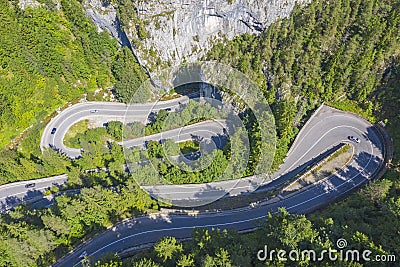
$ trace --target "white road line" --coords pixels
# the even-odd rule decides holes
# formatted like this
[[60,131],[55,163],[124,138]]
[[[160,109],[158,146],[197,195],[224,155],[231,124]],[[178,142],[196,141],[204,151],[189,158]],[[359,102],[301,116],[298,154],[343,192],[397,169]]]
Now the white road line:
[[[41,143],[41,147],[48,147],[49,144],[46,144],[46,139],[47,141],[50,134],[50,128],[61,127],[63,123],[73,116],[79,113],[89,112],[88,116],[84,117],[101,116],[95,113],[90,113],[90,110],[96,109],[100,111],[104,111],[121,112],[121,117],[122,116],[125,117],[128,110],[131,106],[125,104],[119,103],[95,102],[87,102],[85,103],[79,103],[65,109],[49,122],[42,134]],[[175,103],[171,106],[177,106],[180,104],[174,102],[178,101],[182,98],[181,102],[187,101],[189,99],[186,97],[182,97],[166,101],[160,101],[152,103],[139,104],[135,104],[135,108],[144,108],[138,111],[148,111],[160,109],[164,109],[164,105],[167,108],[169,103]],[[116,106],[123,105],[124,109],[119,110],[103,108],[103,106]],[[86,110],[76,112],[73,110],[80,108],[80,106],[88,106]],[[86,118],[82,118],[74,122],[75,123]],[[55,134],[52,140],[52,144],[54,144]],[[58,123],[62,118],[63,120],[58,126]],[[69,115],[70,112],[73,112],[73,114]],[[120,115],[111,115],[114,116],[120,116]],[[69,129],[72,125],[66,128]],[[66,119],[63,117],[67,115]],[[64,134],[65,136],[66,130]]]
[[[346,185],[351,181],[355,180],[358,176],[361,178],[360,182],[356,183],[350,188],[342,192],[341,196],[357,187],[361,184],[365,182],[366,179],[369,180],[369,172],[367,169],[371,164],[375,149],[373,143],[365,133],[367,141],[369,144],[369,151],[360,151],[370,154],[367,163],[362,166],[357,163],[362,170],[358,172],[335,187],[304,201],[286,207],[287,210],[292,209],[299,206],[331,193]],[[130,238],[150,233],[169,231],[177,230],[192,229],[198,227],[216,227],[225,226],[243,223],[262,219],[268,216],[268,214],[258,216],[251,218],[223,223],[209,224],[201,224],[188,226],[157,229],[144,231],[139,233],[132,234],[112,242],[98,249],[89,255],[89,257],[115,244]],[[347,125],[337,126],[331,129],[320,138],[318,139],[317,143],[330,132],[341,127],[348,127],[364,134],[365,132],[355,127]],[[312,190],[318,190],[318,186],[324,181],[318,181],[315,186],[286,199],[290,199],[296,196],[298,197],[308,193]],[[377,151],[379,163],[377,167],[382,166],[383,159]],[[343,168],[343,171],[354,163],[356,159],[353,159],[350,164]],[[317,144],[314,144],[304,155],[308,153]],[[291,169],[300,159],[298,159],[295,163],[290,166]],[[331,176],[331,180],[339,175]],[[220,215],[223,216],[230,213],[225,213]],[[381,150],[377,145],[376,149]],[[312,128],[317,126],[315,124]],[[338,116],[344,116],[343,114]],[[350,117],[349,115],[344,117]],[[277,214],[277,211],[273,212]]]
[[[150,233],[168,231],[178,230],[191,229],[201,227],[206,227],[208,228],[213,227],[224,226],[243,223],[253,221],[259,220],[267,217],[268,214],[256,217],[247,219],[224,223],[211,224],[201,225],[197,225],[182,227],[168,228],[149,230],[142,232],[130,235],[112,242],[100,248],[94,252],[88,255],[91,256],[108,247],[125,240],[133,237]],[[293,209],[293,208],[313,200],[320,197],[333,191],[332,189],[305,201],[299,203],[291,206],[285,206],[286,209]],[[365,181],[362,181],[355,186],[347,190],[342,194],[344,194],[358,186]],[[335,188],[338,188],[347,183],[344,182]],[[367,167],[372,159],[372,155],[367,163]],[[350,180],[352,180],[360,174],[359,172],[357,175],[353,176]],[[304,191],[298,194],[304,194]],[[272,213],[278,213],[277,212]],[[372,148],[372,143],[371,146]],[[78,264],[74,265],[75,266]]]
[[[52,186],[47,185],[49,186],[46,186],[38,188],[33,188],[30,190],[23,192],[12,194],[5,197],[1,197],[0,200],[7,199],[9,197],[20,195],[22,195],[26,194],[30,192],[35,192],[31,190],[36,190],[38,191],[46,188],[50,188]],[[34,197],[36,197],[35,195]]]

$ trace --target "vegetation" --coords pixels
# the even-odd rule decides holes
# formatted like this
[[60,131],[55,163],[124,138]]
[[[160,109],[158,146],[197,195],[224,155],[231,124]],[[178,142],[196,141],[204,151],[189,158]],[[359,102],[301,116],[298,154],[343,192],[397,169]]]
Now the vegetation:
[[[0,266],[48,266],[79,243],[90,236],[105,229],[120,220],[151,210],[158,209],[156,202],[152,200],[148,194],[140,190],[132,180],[126,179],[123,183],[119,181],[119,185],[111,188],[104,187],[104,185],[110,185],[113,178],[110,174],[103,172],[95,173],[80,174],[79,183],[83,185],[80,194],[74,195],[65,194],[56,198],[56,203],[49,208],[34,210],[27,207],[20,206],[8,214],[1,215],[0,220],[0,249],[1,253]],[[70,173],[75,172],[72,168]]]
[[[260,154],[263,149],[269,149],[273,153],[274,149],[269,148],[267,143],[261,143],[260,128],[253,113],[246,109],[238,115],[243,122],[246,129],[250,129],[248,132],[242,131],[241,126],[237,126],[235,134],[229,133],[229,143],[225,145],[224,152],[227,161],[231,161],[234,168],[225,173],[226,177],[221,180],[224,180],[253,175],[257,170],[259,174],[261,171],[256,169],[261,165],[260,160]],[[186,106],[177,112],[168,113],[166,110],[162,110],[150,117],[152,121],[145,126],[137,122],[123,126],[123,130],[125,138],[132,138],[154,134],[211,119],[229,119],[230,114],[224,110],[219,110],[207,103],[203,103],[190,100]],[[196,183],[207,182],[213,181],[217,177],[214,173],[206,179],[196,179]],[[246,170],[239,170],[244,163],[247,163]],[[243,140],[248,133],[249,144]],[[269,118],[269,114],[264,114],[266,123]],[[155,153],[160,157],[164,157],[164,153]],[[217,161],[222,166],[227,166],[227,164]],[[250,147],[249,155],[246,154],[249,145]],[[230,155],[230,151],[235,151],[235,155]],[[183,183],[188,179],[182,179],[179,183]],[[242,160],[248,157],[248,163]],[[175,184],[180,179],[173,179]],[[266,169],[270,159],[266,159],[267,164]],[[213,170],[221,173],[217,168]],[[277,164],[275,164],[274,169],[277,169]],[[191,172],[188,176],[194,176]],[[188,181],[195,181],[192,178]]]
[[[24,177],[25,173],[37,168],[45,172],[62,173],[66,172],[69,178],[66,186],[50,188],[52,192],[61,191],[65,192],[55,199],[55,204],[50,207],[37,210],[33,209],[28,206],[19,206],[12,212],[0,215],[0,250],[2,255],[0,259],[0,266],[48,266],[60,257],[87,238],[103,230],[122,219],[138,215],[144,212],[158,209],[158,204],[145,192],[138,187],[133,177],[127,174],[123,168],[125,161],[122,147],[113,142],[110,133],[116,132],[114,128],[108,128],[87,129],[85,133],[78,133],[72,140],[76,141],[78,146],[84,148],[83,157],[74,161],[70,161],[53,150],[46,151],[43,156],[43,160],[34,159],[38,161],[35,165],[13,151],[4,151],[4,157],[8,156],[8,161],[3,162],[0,169],[6,175],[14,174],[19,176],[15,178]],[[67,194],[72,189],[80,189],[80,194]],[[14,166],[21,166],[17,170]]]
[[[51,1],[46,1],[46,8],[19,10],[16,1],[0,1],[0,117],[0,143],[5,144],[21,130],[35,123],[18,149],[0,151],[0,182],[5,183],[67,172],[69,179],[68,188],[82,188],[80,195],[61,195],[50,208],[35,210],[20,205],[15,211],[0,216],[0,266],[47,266],[81,241],[117,221],[159,207],[125,173],[121,166],[125,162],[121,147],[110,139],[119,140],[123,133],[121,124],[111,122],[107,128],[91,129],[74,139],[84,150],[84,157],[73,162],[52,150],[45,151],[42,157],[37,144],[43,124],[37,123],[57,107],[85,93],[117,83],[116,92],[122,101],[128,101],[134,91],[128,81],[132,78],[136,85],[144,78],[126,49],[118,49],[116,42],[105,33],[99,33],[85,16],[77,0],[61,0],[61,10],[53,10]],[[400,104],[399,23],[399,2],[395,0],[385,1],[338,0],[334,1],[313,1],[305,7],[296,7],[291,17],[275,23],[260,36],[245,35],[225,44],[219,44],[210,52],[209,57],[235,66],[258,82],[273,109],[277,121],[278,138],[276,164],[283,158],[301,123],[299,119],[307,115],[322,101],[362,114],[373,120],[384,120],[394,140],[396,151],[400,149],[400,124],[398,108]],[[241,235],[233,231],[195,229],[192,241],[183,244],[171,237],[160,240],[153,250],[138,255],[122,263],[117,257],[108,263],[99,262],[96,266],[278,266],[297,264],[277,262],[263,263],[256,259],[257,252],[265,246],[278,250],[322,249],[335,248],[336,239],[345,238],[352,248],[372,250],[374,254],[393,254],[400,259],[400,204],[399,153],[396,153],[390,169],[382,180],[374,182],[344,201],[307,217],[303,215],[291,215],[283,210],[277,215],[270,215],[253,234]],[[186,177],[179,168],[167,165],[155,158],[153,164],[173,182],[195,182],[211,180],[223,170],[226,163],[240,161],[225,151],[215,150],[214,164],[205,171]],[[299,263],[305,266],[360,265],[356,263],[311,262],[306,260]],[[151,144],[150,152],[156,157],[161,155],[159,144]],[[135,175],[152,178],[145,168]],[[141,157],[137,150],[128,156],[134,161]],[[157,121],[148,128],[153,132],[160,130]],[[82,170],[95,169],[90,174]],[[370,267],[379,263],[366,263]],[[251,142],[257,142],[256,134]],[[136,134],[131,126],[131,135]]]
[[[398,186],[387,180],[382,180],[371,185],[355,195],[344,203],[335,205],[328,210],[314,215],[308,218],[303,215],[291,215],[282,208],[278,214],[268,214],[266,219],[260,222],[258,230],[241,236],[235,230],[206,229],[197,229],[192,232],[192,240],[180,244],[174,237],[166,237],[160,240],[152,250],[138,254],[131,258],[122,261],[115,257],[114,261],[121,262],[122,266],[259,266],[365,266],[383,266],[381,262],[366,262],[362,260],[358,262],[331,261],[326,253],[323,261],[311,261],[306,257],[302,259],[302,250],[315,250],[318,258],[322,250],[339,250],[335,242],[342,237],[348,241],[346,249],[371,250],[371,259],[377,255],[395,255],[397,260],[400,254],[399,242],[400,236],[396,231],[399,226],[399,207],[392,195]],[[283,250],[287,251],[286,258],[291,250],[296,250],[300,255],[298,261],[280,261],[275,252],[271,260],[267,259],[263,261],[257,259],[258,250],[264,250],[266,245],[269,252]],[[388,220],[393,223],[387,229]],[[142,265],[145,261],[152,264]],[[388,262],[389,267],[394,262]],[[366,210],[371,214],[365,214]]]
[[185,126],[206,120],[222,118],[226,117],[227,115],[223,113],[218,113],[218,110],[207,103],[200,103],[193,100],[190,100],[186,106],[179,111],[170,113],[165,110],[161,110],[149,116],[151,120],[148,124],[144,125],[143,123],[137,122],[128,123],[127,125],[122,125],[122,123],[112,122],[121,125],[117,127],[122,127],[123,137],[129,139],[155,134],[165,131]]
[[290,17],[274,23],[259,36],[245,34],[229,42],[217,44],[208,54],[208,58],[232,65],[248,75],[263,89],[275,115],[278,134],[276,163],[280,163],[284,157],[292,140],[297,132],[298,119],[312,110],[323,101],[334,103],[344,100],[347,105],[340,105],[347,110],[358,111],[363,110],[363,114],[370,116],[374,110],[379,110],[373,97],[387,75],[386,69],[394,64],[399,55],[399,18],[398,1],[375,1],[342,0],[338,1],[313,1],[304,8],[297,6]]
[[[181,153],[188,154],[199,150],[199,142],[191,140],[177,144],[170,139],[165,140],[161,143],[157,141],[149,141],[145,150],[138,148],[133,148],[126,150],[124,155],[123,148],[115,142],[121,141],[123,129],[126,127],[121,122],[111,121],[104,127],[89,129],[76,135],[68,140],[73,147],[81,148],[84,151],[82,157],[76,160],[71,161],[52,150],[48,150],[45,154],[52,165],[45,165],[49,168],[55,168],[59,174],[67,172],[70,186],[79,186],[83,184],[80,178],[85,170],[101,169],[106,168],[109,173],[108,182],[101,185],[106,186],[116,186],[125,179],[126,174],[122,167],[125,163],[125,156],[129,164],[149,161],[150,159],[152,164],[143,164],[133,165],[130,170],[134,179],[143,183],[151,183],[157,180],[158,174],[162,175],[167,181],[177,184],[190,183],[199,183],[215,181],[225,177],[224,179],[231,179],[236,175],[235,168],[229,169],[229,172],[224,172],[231,158],[230,151],[230,145],[223,150],[217,150],[207,153],[203,153],[202,157],[195,165],[191,166],[181,163],[176,166],[165,160],[166,157],[177,156]],[[237,163],[236,169],[240,164],[242,158],[236,158]],[[153,166],[156,166],[158,173],[153,172]],[[202,171],[192,171],[194,170],[204,170]]]
[[78,122],[71,126],[66,134],[65,134],[63,142],[65,145],[65,146],[73,148],[81,148],[77,146],[75,141],[73,140],[79,133],[83,133],[87,130],[89,125],[89,121],[88,120],[85,120]]
[[[230,231],[198,229],[194,231],[192,240],[181,244],[171,238],[161,239],[156,249],[139,254],[122,262],[117,259],[124,266],[323,266],[383,266],[376,262],[317,262],[303,261],[294,263],[273,261],[265,263],[257,260],[257,252],[266,245],[271,249],[297,250],[306,249],[337,249],[335,242],[340,238],[346,238],[351,249],[370,249],[374,254],[395,254],[397,261],[400,256],[399,216],[400,188],[399,170],[400,162],[400,122],[399,117],[400,93],[398,89],[400,85],[399,39],[399,1],[381,1],[339,0],[335,1],[313,1],[304,8],[296,7],[291,17],[274,24],[260,36],[243,35],[225,44],[219,44],[209,53],[208,58],[225,62],[239,68],[260,83],[277,119],[278,138],[278,158],[282,158],[296,132],[296,125],[302,125],[296,119],[308,115],[322,100],[340,108],[361,114],[372,121],[383,120],[394,141],[395,153],[391,167],[382,180],[373,182],[344,201],[306,217],[302,215],[290,215],[282,209],[280,214],[269,216],[254,233],[243,235]],[[303,112],[297,117],[296,110]]]
[[[165,153],[162,145],[154,141],[149,141],[147,151],[142,159],[149,160],[148,164],[133,164],[130,169],[137,182],[141,185],[149,185],[160,184],[160,180],[159,176],[170,183],[177,184],[201,183],[217,181],[223,179],[232,179],[234,174],[230,172],[225,174],[226,170],[229,163],[227,155],[221,150],[212,150],[214,151],[204,153],[193,165],[188,165],[183,162],[176,162],[173,164],[169,161],[165,159]],[[138,153],[139,149],[133,149],[129,151],[128,160],[130,164],[137,162],[140,158],[133,156]],[[173,156],[177,154],[171,144],[166,149],[168,156]]]
[[185,155],[185,154],[192,153],[200,150],[200,146],[199,142],[193,141],[185,141],[187,142],[183,142],[179,143],[179,146],[181,153]]
[[[117,82],[114,87],[117,98],[121,101],[127,103],[131,103],[132,98],[136,91],[147,78],[147,77],[143,69],[138,63],[132,52],[128,47],[124,47],[121,52],[117,55],[115,60],[112,66],[112,72],[117,80]],[[141,90],[142,95],[135,95],[135,100],[137,101],[146,102],[150,97],[150,93],[146,90]]]
[[221,119],[225,118],[229,115],[225,112],[219,111],[209,103],[201,103],[193,100],[189,100],[189,103],[183,108],[177,112],[168,113],[166,110],[161,110],[156,114],[154,115],[154,119],[147,125],[145,131],[146,135],[154,134],[184,126],[196,123],[207,120],[220,118]]
[[[134,1],[128,0],[118,0],[117,15],[120,21],[121,25],[123,29],[128,29],[132,30],[135,35],[133,41],[134,45],[140,45],[140,41],[147,38],[147,33],[145,29],[145,25],[143,21],[139,18],[138,11],[135,5]],[[133,27],[130,26],[133,24]]]
[[[247,161],[244,161],[248,149],[245,136],[247,134],[242,128],[238,127],[235,132],[229,137],[230,141],[225,146],[210,152],[203,152],[201,157],[192,165],[187,164],[184,162],[174,162],[174,164],[164,158],[179,155],[179,152],[186,153],[190,153],[198,150],[198,140],[193,140],[179,144],[175,144],[172,140],[162,140],[162,142],[152,141],[147,142],[145,151],[138,148],[133,148],[125,150],[128,165],[130,165],[130,170],[140,185],[150,185],[160,183],[160,176],[167,181],[174,184],[197,183],[201,183],[238,178],[242,177],[247,174],[249,170],[245,170]],[[143,136],[143,132],[147,135],[152,134],[186,125],[210,118],[222,117],[226,114],[219,113],[208,104],[202,105],[194,101],[190,101],[188,105],[180,111],[176,113],[167,113],[164,109],[154,115],[154,120],[145,126],[138,123],[127,125],[124,131],[130,137]],[[196,114],[195,118],[190,114]]]
[[44,8],[27,8],[23,10],[19,9],[16,1],[9,1],[1,0],[0,5],[1,14],[0,31],[1,37],[0,48],[0,122],[3,126],[0,135],[0,145],[5,145],[22,130],[33,124],[38,122],[57,108],[64,105],[68,101],[81,97],[86,92],[93,91],[99,88],[111,87],[115,80],[111,73],[111,65],[118,51],[117,43],[106,32],[98,33],[95,26],[89,22],[81,6],[76,0],[70,1],[61,1],[61,10],[57,11]]
[[145,78],[145,74],[128,48],[118,48],[117,42],[106,32],[98,33],[94,24],[87,18],[81,5],[77,0],[61,1],[61,10],[56,10],[54,1],[40,1],[45,5],[35,8],[28,7],[23,11],[18,6],[18,1],[10,1],[0,0],[0,33],[2,37],[0,41],[0,122],[2,126],[0,132],[0,146],[6,145],[18,134],[31,125],[18,145],[18,151],[14,150],[0,151],[0,184],[31,179],[65,173],[65,169],[56,166],[69,166],[72,162],[52,151],[48,151],[42,156],[39,146],[40,135],[50,114],[57,108],[63,106],[69,101],[83,97],[84,93],[92,94],[95,90],[109,88],[115,83],[115,92],[121,101],[129,101],[135,90]]

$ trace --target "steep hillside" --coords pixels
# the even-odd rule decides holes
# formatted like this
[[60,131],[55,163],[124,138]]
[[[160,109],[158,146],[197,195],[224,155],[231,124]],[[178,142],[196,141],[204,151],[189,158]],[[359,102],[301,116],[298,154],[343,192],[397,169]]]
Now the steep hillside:
[[96,29],[85,16],[77,1],[61,1],[60,10],[56,6],[44,5],[40,7],[20,9],[16,2],[1,0],[0,5],[1,18],[0,23],[0,94],[1,103],[0,110],[0,122],[2,126],[0,132],[0,145],[5,145],[25,128],[43,119],[47,115],[70,100],[82,97],[84,93],[111,86],[114,81],[110,68],[116,54],[118,47],[115,40],[111,39],[107,33],[97,33]]
[[204,1],[190,0],[165,0],[143,1],[122,0],[118,1],[106,1],[113,3],[116,7],[118,16],[122,26],[132,43],[134,51],[142,65],[153,71],[170,66],[175,66],[185,62],[194,62],[207,52],[217,40],[230,40],[234,37],[246,33],[260,33],[279,18],[288,17],[296,3],[309,2],[307,1],[280,0],[274,1],[244,0],[208,0]]

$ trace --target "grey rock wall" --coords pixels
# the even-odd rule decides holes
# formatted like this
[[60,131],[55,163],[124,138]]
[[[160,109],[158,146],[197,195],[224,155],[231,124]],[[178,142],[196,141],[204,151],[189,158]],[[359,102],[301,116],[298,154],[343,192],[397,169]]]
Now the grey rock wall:
[[[139,39],[137,26],[133,20],[125,32],[133,45],[132,49],[142,65],[152,72],[171,66],[176,66],[184,62],[194,62],[200,58],[219,40],[225,38],[229,40],[238,35],[249,33],[258,34],[279,18],[288,17],[291,13],[296,3],[308,2],[305,0],[232,0],[232,4],[226,0],[149,0],[145,1],[135,1],[139,19],[145,27],[146,38]],[[87,12],[100,29],[106,29],[116,38],[121,35],[118,22],[116,16],[115,7],[111,5],[105,6],[101,0],[88,0],[84,3]]]

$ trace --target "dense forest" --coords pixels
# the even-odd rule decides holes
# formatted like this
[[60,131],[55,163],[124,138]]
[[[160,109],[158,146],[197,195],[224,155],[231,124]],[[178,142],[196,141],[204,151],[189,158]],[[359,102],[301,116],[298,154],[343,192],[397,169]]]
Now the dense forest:
[[0,112],[1,116],[2,129],[0,144],[4,145],[8,143],[11,138],[27,127],[43,119],[47,115],[70,100],[82,97],[85,92],[92,91],[101,88],[111,87],[114,82],[114,78],[111,74],[111,65],[117,53],[117,43],[105,32],[99,34],[94,26],[85,17],[78,1],[61,1],[61,8],[58,12],[42,8],[28,8],[21,10],[18,6],[18,1],[1,1],[0,3],[1,21],[0,59],[1,61],[0,96],[2,104]]
[[[51,207],[38,210],[29,207],[19,206],[13,211],[0,217],[0,266],[49,266],[58,258],[65,254],[84,239],[104,230],[115,223],[129,217],[138,215],[144,212],[158,209],[157,203],[153,200],[132,181],[118,173],[118,181],[112,174],[102,171],[83,175],[78,173],[78,177],[74,178],[74,182],[79,184],[80,194],[65,194],[58,196]],[[75,169],[71,169],[70,173],[72,177],[76,173]]]
[[[371,257],[378,255],[395,255],[397,262],[400,257],[400,235],[398,230],[400,226],[400,190],[399,157],[397,151],[392,166],[382,180],[374,181],[343,201],[331,205],[327,208],[306,216],[302,215],[291,215],[283,209],[280,213],[269,216],[266,220],[258,222],[259,229],[249,234],[240,234],[233,230],[207,229],[197,229],[193,231],[191,240],[182,242],[172,237],[166,237],[162,239],[152,248],[126,259],[121,259],[116,255],[105,255],[103,259],[93,264],[97,267],[123,267],[199,266],[207,267],[226,266],[362,266],[397,266],[395,262],[366,262],[362,260],[358,262],[330,261],[327,257],[323,262],[305,260],[281,262],[275,257],[271,260],[259,261],[256,254],[267,245],[269,251],[283,249],[287,251],[296,250],[301,256],[301,251],[313,249],[318,253],[325,249],[337,249],[336,242],[339,238],[347,239],[348,249],[368,250],[372,251]],[[400,79],[400,62],[396,62],[389,70],[389,75],[375,91],[374,101],[383,117],[388,118],[388,128],[398,150],[400,142],[400,114],[398,110],[400,99],[399,83]]]
[[[151,198],[145,191],[141,190],[132,176],[125,172],[123,166],[125,159],[122,147],[111,141],[119,137],[121,123],[113,122],[105,128],[88,129],[82,134],[78,134],[75,141],[84,149],[83,157],[74,161],[68,159],[53,150],[45,150],[42,167],[56,172],[68,174],[68,184],[61,186],[54,186],[45,192],[46,195],[62,193],[56,197],[53,204],[48,207],[39,209],[34,206],[19,206],[9,213],[0,215],[0,266],[48,266],[86,239],[91,236],[124,219],[144,213],[158,210],[160,204]],[[14,200],[10,196],[10,201]]]
[[258,261],[256,254],[266,244],[271,249],[281,249],[290,250],[336,248],[335,241],[344,237],[352,249],[370,249],[374,254],[395,254],[398,261],[400,254],[400,235],[398,231],[400,219],[400,176],[399,172],[400,148],[400,84],[399,39],[400,1],[348,0],[332,1],[313,1],[305,7],[296,7],[291,17],[273,24],[260,36],[247,35],[241,36],[230,42],[221,42],[208,54],[208,58],[224,62],[240,69],[259,83],[273,108],[279,133],[278,149],[284,154],[291,140],[296,133],[296,125],[302,124],[297,110],[305,114],[323,101],[334,106],[361,114],[374,122],[380,120],[385,121],[394,142],[395,150],[394,159],[384,178],[370,184],[349,198],[326,209],[308,216],[290,215],[284,210],[260,223],[261,227],[253,233],[242,235],[232,231],[198,229],[193,232],[191,241],[181,243],[172,237],[162,238],[154,248],[123,261],[111,254],[95,266],[299,266],[395,266],[395,263],[370,262],[316,262],[304,261],[296,262]]
[[[0,53],[0,121],[3,126],[0,131],[0,143],[5,144],[24,128],[34,124],[17,151],[7,150],[0,152],[0,183],[26,179],[67,172],[70,179],[65,189],[81,189],[81,194],[75,195],[61,194],[51,207],[35,210],[25,206],[0,217],[0,266],[47,266],[83,240],[124,218],[157,209],[159,205],[140,189],[121,168],[125,158],[121,147],[101,137],[108,135],[117,139],[121,137],[120,124],[110,124],[108,128],[90,129],[74,141],[85,148],[84,157],[73,162],[51,150],[45,152],[43,156],[37,146],[43,124],[37,123],[58,107],[73,99],[101,88],[109,88],[116,82],[117,95],[126,102],[132,92],[129,81],[141,81],[145,76],[127,48],[122,49],[105,33],[97,33],[96,28],[85,16],[79,2],[75,0],[61,1],[60,11],[47,2],[46,7],[19,9],[16,1],[0,1],[1,24]],[[228,42],[216,45],[207,57],[237,67],[258,82],[274,111],[279,136],[278,157],[283,157],[302,122],[301,118],[323,101],[341,108],[359,113],[373,121],[384,120],[395,144],[395,151],[400,149],[400,80],[399,43],[400,2],[395,0],[385,1],[338,0],[334,1],[313,1],[305,7],[296,7],[291,17],[275,23],[259,36],[245,35]],[[96,266],[271,266],[298,265],[294,263],[270,262],[264,263],[257,260],[257,251],[267,245],[275,249],[317,249],[335,248],[337,238],[345,238],[352,248],[369,249],[375,254],[393,254],[400,260],[400,196],[399,153],[396,152],[392,167],[382,180],[370,184],[344,201],[308,216],[291,215],[282,210],[280,214],[268,217],[257,231],[244,235],[231,231],[196,229],[191,241],[182,243],[171,237],[164,238],[152,249],[124,261],[110,255]],[[362,266],[357,263],[331,262],[315,263],[303,261],[302,266]],[[382,266],[370,262],[365,266]],[[89,174],[82,170],[97,169]],[[158,131],[156,126],[148,131]]]
[[341,0],[337,1],[313,1],[305,8],[297,6],[290,17],[274,23],[259,36],[246,34],[231,41],[218,43],[209,53],[207,59],[216,60],[236,67],[254,80],[263,89],[274,113],[278,132],[277,157],[283,158],[291,141],[297,132],[297,127],[307,111],[311,110],[324,101],[340,108],[360,113],[370,119],[384,119],[378,111],[381,107],[379,102],[375,101],[377,89],[389,75],[391,67],[395,65],[400,51],[400,28],[399,1],[382,1]]
[[40,133],[44,128],[50,114],[70,101],[74,102],[87,94],[87,100],[102,100],[103,93],[95,94],[99,90],[106,92],[114,86],[115,93],[120,101],[128,102],[136,89],[147,77],[128,47],[120,48],[115,40],[105,31],[98,33],[96,27],[86,15],[80,2],[76,0],[61,1],[59,6],[52,0],[41,0],[42,7],[20,9],[17,1],[0,0],[0,7],[0,122],[2,126],[0,130],[0,147],[6,145],[26,128],[30,127],[24,134],[22,141],[18,140],[18,150],[0,150],[0,184],[65,173],[65,167],[55,166],[55,160],[62,158],[51,151],[42,156],[39,147]]

